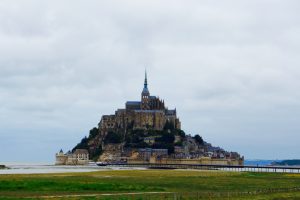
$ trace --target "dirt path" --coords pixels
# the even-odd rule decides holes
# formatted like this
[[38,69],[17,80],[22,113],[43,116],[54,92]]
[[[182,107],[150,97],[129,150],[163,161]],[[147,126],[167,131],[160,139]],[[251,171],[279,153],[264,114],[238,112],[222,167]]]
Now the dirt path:
[[73,194],[67,195],[57,195],[41,196],[37,196],[25,197],[28,198],[60,198],[64,198],[81,197],[87,197],[104,196],[114,196],[131,195],[136,195],[159,194],[171,194],[174,192],[137,192],[135,193],[102,193],[84,194],[77,194],[71,195]]

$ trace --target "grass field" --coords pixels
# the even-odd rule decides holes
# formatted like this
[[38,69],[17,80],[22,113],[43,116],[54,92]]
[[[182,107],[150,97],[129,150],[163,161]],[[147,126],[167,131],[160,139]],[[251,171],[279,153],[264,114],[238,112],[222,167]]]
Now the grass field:
[[[119,171],[105,171],[82,173],[44,174],[22,175],[0,175],[0,199],[38,198],[53,199],[253,199],[300,199],[300,174],[260,173],[238,172],[173,170],[121,170]],[[123,195],[109,195],[118,193]],[[107,194],[102,196],[98,194]]]

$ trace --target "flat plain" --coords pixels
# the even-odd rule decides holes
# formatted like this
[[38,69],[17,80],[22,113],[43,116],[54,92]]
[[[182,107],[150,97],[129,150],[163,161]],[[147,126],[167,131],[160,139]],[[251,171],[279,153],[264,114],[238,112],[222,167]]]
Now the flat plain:
[[0,175],[0,198],[3,199],[72,199],[172,199],[272,199],[300,199],[300,174],[274,173],[233,172],[217,171],[188,170],[110,170],[104,171],[78,173],[37,174],[11,175]]

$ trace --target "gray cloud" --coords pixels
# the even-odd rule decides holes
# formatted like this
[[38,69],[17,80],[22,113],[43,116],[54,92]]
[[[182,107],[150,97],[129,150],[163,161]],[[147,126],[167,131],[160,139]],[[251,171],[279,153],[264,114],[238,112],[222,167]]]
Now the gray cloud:
[[300,3],[295,0],[281,1],[277,0],[251,1],[163,1],[36,1],[0,1],[0,146],[7,150],[0,153],[1,160],[53,161],[53,152],[61,148],[69,149],[94,126],[96,126],[102,114],[113,113],[116,108],[123,107],[126,100],[138,99],[142,88],[143,72],[146,66],[149,74],[150,92],[165,99],[169,107],[177,107],[185,130],[189,133],[199,133],[206,139],[229,150],[239,151],[248,158],[295,158],[300,153],[296,147],[300,129],[298,123],[300,114],[298,89],[300,85],[299,54],[300,16],[298,11]]

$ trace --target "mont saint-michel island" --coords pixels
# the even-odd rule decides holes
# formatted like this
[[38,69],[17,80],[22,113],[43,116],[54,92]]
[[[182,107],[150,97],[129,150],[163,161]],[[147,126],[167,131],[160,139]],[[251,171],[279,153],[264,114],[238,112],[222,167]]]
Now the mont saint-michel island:
[[200,135],[193,135],[185,133],[181,128],[181,123],[176,109],[169,109],[166,105],[165,101],[156,96],[150,95],[148,84],[147,73],[145,72],[144,84],[139,101],[127,101],[124,108],[116,109],[115,114],[107,115],[103,115],[97,127],[90,130],[88,137],[84,137],[73,149],[65,153],[61,149],[56,155],[56,165],[83,165],[88,164],[90,160],[105,163],[152,164],[191,164],[214,165],[231,165],[240,166],[244,164],[244,157],[236,152],[228,151],[204,141]]

